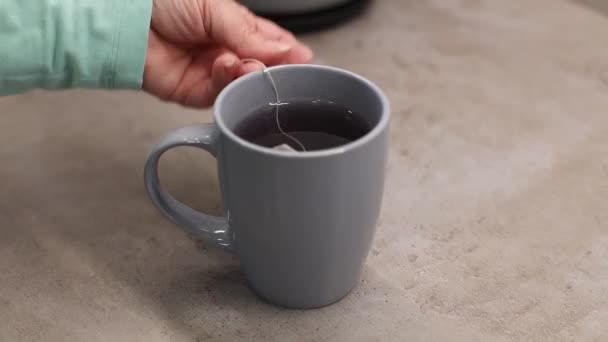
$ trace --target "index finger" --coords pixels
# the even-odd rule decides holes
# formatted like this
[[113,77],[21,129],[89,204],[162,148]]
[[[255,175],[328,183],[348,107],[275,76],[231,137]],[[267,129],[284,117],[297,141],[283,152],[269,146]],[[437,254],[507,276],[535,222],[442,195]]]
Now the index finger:
[[268,39],[273,40],[279,40],[284,42],[288,42],[292,43],[297,42],[297,40],[294,35],[290,32],[281,27],[275,23],[267,19],[261,17],[257,17],[257,23],[256,23],[258,30],[262,35]]
[[290,32],[282,28],[273,22],[264,18],[258,17],[256,25],[259,33],[269,40],[277,40],[288,44],[292,46],[292,50],[286,58],[281,62],[286,63],[311,63],[314,54],[310,48],[304,44],[298,41],[296,37]]

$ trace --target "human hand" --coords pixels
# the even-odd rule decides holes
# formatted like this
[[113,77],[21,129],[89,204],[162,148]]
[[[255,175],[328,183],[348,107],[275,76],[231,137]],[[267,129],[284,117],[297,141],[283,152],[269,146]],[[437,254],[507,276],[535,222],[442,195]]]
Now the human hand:
[[154,0],[149,40],[144,72],[144,90],[162,99],[193,107],[205,107],[211,105],[220,91],[233,80],[243,75],[261,69],[257,63],[246,63],[241,59],[250,58],[256,59],[267,65],[310,62],[313,56],[312,51],[300,42],[290,33],[270,21],[256,16],[244,7],[233,0]]

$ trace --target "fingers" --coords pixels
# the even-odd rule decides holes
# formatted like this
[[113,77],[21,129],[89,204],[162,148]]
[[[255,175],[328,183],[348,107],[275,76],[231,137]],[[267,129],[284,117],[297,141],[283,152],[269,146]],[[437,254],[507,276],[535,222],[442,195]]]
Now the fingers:
[[260,17],[256,18],[257,23],[257,27],[260,33],[268,39],[278,40],[291,43],[296,42],[295,36],[290,32],[282,28],[273,22],[267,19]]
[[293,47],[290,52],[282,62],[285,63],[310,63],[314,56],[312,50],[304,44],[298,41],[294,35],[273,22],[264,18],[258,17],[257,22],[258,29],[260,33],[269,39],[277,40],[288,44]]
[[206,25],[206,31],[214,42],[224,46],[233,51],[241,58],[253,58],[261,61],[268,65],[277,64],[285,61],[306,62],[312,58],[312,53],[306,47],[299,43],[287,32],[269,22],[257,17],[244,7],[232,0],[218,1],[204,0],[202,8],[204,25]]
[[239,77],[253,72],[262,71],[264,68],[263,64],[245,61],[242,61],[242,62],[239,67],[238,71],[238,75]]
[[189,83],[189,91],[186,98],[178,101],[183,104],[190,107],[202,108],[211,106],[221,91],[229,84],[236,79],[249,73],[263,70],[263,65],[240,60],[236,55],[230,52],[222,52],[215,60],[212,64],[209,76],[198,81]]
[[306,64],[312,62],[314,56],[312,50],[306,46],[302,44],[297,43],[292,49],[286,58],[281,63],[296,64]]
[[241,63],[237,57],[232,52],[226,52],[219,56],[213,63],[211,70],[211,76],[207,88],[199,102],[199,103],[191,104],[198,107],[204,107],[212,105],[215,99],[222,89],[239,76]]
[[250,73],[264,70],[264,64],[239,59],[234,53],[224,50],[219,52],[212,63],[210,74],[206,77],[201,73],[195,73],[204,76],[195,80],[192,75],[194,75],[193,70],[204,64],[197,61],[191,64],[189,72],[183,78],[181,83],[174,95],[181,93],[180,89],[188,88],[187,97],[173,99],[182,104],[191,107],[202,108],[211,106],[221,91],[229,84],[236,79]]

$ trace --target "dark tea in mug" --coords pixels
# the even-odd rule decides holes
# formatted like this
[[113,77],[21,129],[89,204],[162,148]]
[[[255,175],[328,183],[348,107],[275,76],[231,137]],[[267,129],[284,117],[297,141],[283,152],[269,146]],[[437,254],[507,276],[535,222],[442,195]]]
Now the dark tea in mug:
[[[238,136],[252,143],[262,146],[271,148],[285,144],[297,151],[302,151],[304,146],[306,151],[313,151],[327,149],[341,146],[365,136],[372,129],[372,125],[356,112],[338,104],[316,100],[296,100],[280,104],[278,115],[276,105],[267,105],[253,111],[237,125],[234,131]],[[277,120],[280,124],[281,132]]]

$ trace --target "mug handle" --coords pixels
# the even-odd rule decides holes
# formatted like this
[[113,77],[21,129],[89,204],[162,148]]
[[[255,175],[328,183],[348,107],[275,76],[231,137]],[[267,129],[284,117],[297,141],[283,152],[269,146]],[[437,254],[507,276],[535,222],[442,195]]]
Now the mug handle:
[[144,179],[147,192],[152,202],[167,218],[190,234],[195,238],[206,241],[212,244],[228,250],[233,250],[233,245],[229,230],[227,218],[209,215],[197,211],[174,199],[170,194],[163,190],[159,180],[158,167],[161,156],[170,149],[181,146],[197,147],[216,157],[219,134],[215,124],[199,124],[178,129],[168,134],[152,149],[147,158],[144,169]]

